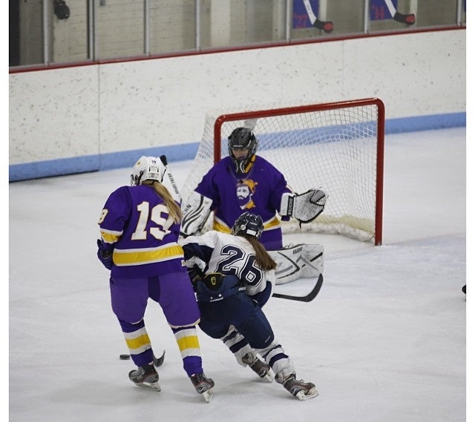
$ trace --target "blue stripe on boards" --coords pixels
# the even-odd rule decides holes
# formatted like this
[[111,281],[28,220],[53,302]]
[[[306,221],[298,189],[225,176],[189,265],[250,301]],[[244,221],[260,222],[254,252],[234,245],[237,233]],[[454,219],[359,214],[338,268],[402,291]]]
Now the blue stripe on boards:
[[[65,158],[20,164],[9,165],[9,182],[49,177],[133,167],[137,159],[143,155],[158,156],[165,154],[169,162],[189,160],[193,159],[198,149],[199,143],[195,143],[158,147],[76,157]],[[385,131],[386,135],[421,131],[453,128],[466,126],[466,113],[451,113],[445,114],[388,119],[385,123]],[[319,140],[332,139],[330,140],[346,139],[344,125],[333,127],[324,127],[317,129],[319,135],[315,137],[315,129],[302,130],[301,136],[310,144]],[[271,139],[274,144],[280,137],[285,139],[286,133],[276,133],[259,136],[259,148],[263,150],[270,147]]]

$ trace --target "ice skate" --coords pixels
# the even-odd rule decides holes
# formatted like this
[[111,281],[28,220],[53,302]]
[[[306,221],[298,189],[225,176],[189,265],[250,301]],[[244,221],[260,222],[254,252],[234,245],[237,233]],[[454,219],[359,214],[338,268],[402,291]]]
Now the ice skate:
[[203,396],[204,400],[208,403],[210,402],[213,396],[213,392],[212,388],[215,386],[214,382],[211,378],[207,378],[204,373],[198,373],[200,374],[195,374],[190,377],[190,379],[197,392]]
[[159,376],[152,362],[150,364],[143,366],[139,367],[135,370],[129,371],[129,379],[133,382],[140,387],[146,387],[151,388],[159,392],[162,390],[159,384]]
[[271,383],[273,380],[271,368],[267,363],[263,361],[256,355],[255,359],[251,353],[247,353],[241,360],[248,365],[259,377]]
[[282,377],[276,376],[276,381],[282,384],[287,391],[300,400],[307,400],[318,396],[318,392],[314,384],[309,382],[306,382],[302,380],[297,380],[295,374],[291,374],[284,379]]

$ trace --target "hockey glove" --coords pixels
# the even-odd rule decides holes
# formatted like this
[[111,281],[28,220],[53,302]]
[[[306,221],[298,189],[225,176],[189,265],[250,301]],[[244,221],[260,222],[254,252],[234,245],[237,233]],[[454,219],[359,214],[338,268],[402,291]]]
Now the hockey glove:
[[301,223],[308,223],[312,221],[322,213],[324,209],[327,197],[324,191],[315,189],[311,189],[302,194],[293,194],[295,195],[284,194],[282,198],[281,205],[280,214],[284,216],[291,216],[297,219]]
[[188,274],[194,286],[195,286],[197,281],[201,280],[204,278],[205,274],[196,263],[193,267],[187,269]]
[[98,258],[104,266],[105,268],[109,270],[112,268],[113,264],[113,260],[112,256],[113,252],[113,246],[105,243],[102,240],[98,239],[97,242],[98,249],[97,254]]

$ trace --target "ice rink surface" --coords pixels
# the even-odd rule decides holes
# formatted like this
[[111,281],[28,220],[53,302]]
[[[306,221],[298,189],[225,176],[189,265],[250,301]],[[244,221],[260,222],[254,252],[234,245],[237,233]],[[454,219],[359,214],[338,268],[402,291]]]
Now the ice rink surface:
[[[264,309],[281,344],[294,361],[298,377],[315,383],[321,395],[304,403],[294,399],[280,384],[262,382],[250,369],[239,366],[224,345],[199,331],[205,371],[216,382],[214,400],[207,405],[194,390],[183,369],[175,339],[157,303],[150,302],[145,319],[156,355],[166,350],[165,363],[159,370],[162,393],[135,387],[127,378],[133,362],[119,360],[119,354],[128,352],[118,323],[110,308],[108,274],[96,258],[99,214],[108,195],[119,186],[129,184],[130,169],[117,170],[12,183],[9,187],[9,412],[10,422],[127,422],[150,421],[397,422],[461,422],[466,420],[466,298],[461,289],[466,282],[466,133],[464,128],[386,136],[383,245],[379,247],[331,235],[296,235],[285,238],[289,242],[321,243],[325,246],[324,283],[319,295],[308,304],[273,298]],[[191,162],[171,162],[170,167],[179,185],[186,179]]]

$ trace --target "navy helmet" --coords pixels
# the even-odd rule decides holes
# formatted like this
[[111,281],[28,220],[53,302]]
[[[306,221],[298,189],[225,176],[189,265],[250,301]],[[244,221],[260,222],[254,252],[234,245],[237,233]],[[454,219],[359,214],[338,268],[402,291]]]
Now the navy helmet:
[[249,235],[258,239],[260,238],[264,229],[263,219],[258,215],[252,214],[248,212],[245,212],[236,219],[232,228],[232,234],[237,236],[244,234]]

